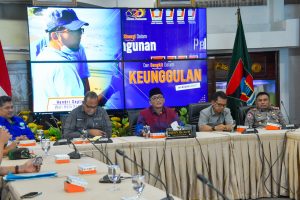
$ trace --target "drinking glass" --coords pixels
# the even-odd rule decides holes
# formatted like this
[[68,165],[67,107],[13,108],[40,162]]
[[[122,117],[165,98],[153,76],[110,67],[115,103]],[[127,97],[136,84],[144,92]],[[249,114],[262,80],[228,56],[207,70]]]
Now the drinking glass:
[[51,146],[50,141],[49,139],[42,139],[41,141],[41,145],[42,149],[45,153],[45,156],[48,156],[49,155],[48,151],[49,152]]
[[40,143],[41,141],[42,140],[44,135],[44,131],[42,130],[37,130],[37,138]]
[[232,123],[232,127],[231,131],[232,133],[235,132],[236,122],[234,119]]
[[120,167],[117,165],[108,165],[108,174],[109,180],[113,182],[113,187],[112,191],[116,191],[119,189],[117,188],[116,187],[116,183],[120,178]]
[[138,200],[140,200],[140,197],[143,191],[145,186],[145,183],[144,176],[139,174],[132,177],[133,190],[134,189],[137,193],[137,195],[135,199]]

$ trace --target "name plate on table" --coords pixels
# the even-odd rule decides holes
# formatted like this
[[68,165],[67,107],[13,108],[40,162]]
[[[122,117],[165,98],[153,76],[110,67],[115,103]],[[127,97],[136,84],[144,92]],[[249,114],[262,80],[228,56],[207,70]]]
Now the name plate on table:
[[192,128],[186,128],[178,130],[173,130],[172,128],[168,128],[166,132],[167,136],[167,139],[173,139],[188,138],[195,137],[195,134],[193,134]]

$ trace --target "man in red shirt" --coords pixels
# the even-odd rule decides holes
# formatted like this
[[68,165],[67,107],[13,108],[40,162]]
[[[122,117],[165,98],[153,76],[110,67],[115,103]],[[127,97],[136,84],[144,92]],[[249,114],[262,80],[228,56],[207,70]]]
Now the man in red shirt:
[[142,136],[142,130],[144,125],[146,125],[150,126],[150,132],[153,133],[161,132],[165,132],[167,128],[168,128],[172,127],[170,126],[172,122],[177,121],[179,125],[181,123],[177,114],[174,109],[170,108],[164,106],[165,100],[162,92],[161,92],[160,88],[154,88],[149,91],[150,107],[147,108],[141,111],[139,116],[138,119],[136,129],[136,135],[141,136]]

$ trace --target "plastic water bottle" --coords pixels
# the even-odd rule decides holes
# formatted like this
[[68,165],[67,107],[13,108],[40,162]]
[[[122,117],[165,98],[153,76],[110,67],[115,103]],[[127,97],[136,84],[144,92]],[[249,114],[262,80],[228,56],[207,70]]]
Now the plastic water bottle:
[[143,127],[143,131],[145,135],[145,139],[151,138],[150,137],[150,126],[146,125],[144,126]]

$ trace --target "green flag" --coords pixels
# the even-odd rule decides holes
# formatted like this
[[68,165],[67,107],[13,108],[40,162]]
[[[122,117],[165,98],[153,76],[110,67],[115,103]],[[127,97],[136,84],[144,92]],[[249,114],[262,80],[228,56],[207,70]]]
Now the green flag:
[[226,93],[228,97],[228,106],[231,110],[233,118],[238,120],[237,113],[238,115],[237,108],[244,104],[252,105],[254,99],[254,95],[253,78],[251,72],[251,65],[252,63],[248,51],[245,37],[243,27],[242,21],[239,7],[237,12],[238,18],[238,25],[234,44],[230,67],[228,72]]

